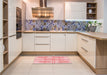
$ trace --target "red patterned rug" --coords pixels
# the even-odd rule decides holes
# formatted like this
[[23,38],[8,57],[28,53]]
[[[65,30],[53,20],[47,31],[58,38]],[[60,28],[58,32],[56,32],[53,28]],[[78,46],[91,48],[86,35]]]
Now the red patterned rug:
[[71,63],[70,58],[66,56],[37,56],[34,61],[35,64],[66,64]]

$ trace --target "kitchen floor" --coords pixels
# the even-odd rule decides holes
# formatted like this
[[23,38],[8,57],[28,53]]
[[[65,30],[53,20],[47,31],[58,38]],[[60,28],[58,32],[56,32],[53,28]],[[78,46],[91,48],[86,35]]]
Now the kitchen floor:
[[93,71],[81,60],[79,56],[68,56],[70,59],[72,63],[73,64],[33,64],[35,57],[36,56],[20,56],[7,70],[2,74],[5,75],[95,75]]

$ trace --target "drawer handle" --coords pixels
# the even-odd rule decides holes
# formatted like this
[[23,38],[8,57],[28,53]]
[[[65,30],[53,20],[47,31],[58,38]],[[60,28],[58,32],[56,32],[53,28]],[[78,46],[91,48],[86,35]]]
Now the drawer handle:
[[88,52],[88,50],[84,49],[86,48],[81,47],[84,51]]
[[35,44],[38,45],[50,45],[48,44]]
[[87,40],[82,38],[83,41],[88,42]]
[[41,38],[46,38],[50,36],[48,36],[35,36]]

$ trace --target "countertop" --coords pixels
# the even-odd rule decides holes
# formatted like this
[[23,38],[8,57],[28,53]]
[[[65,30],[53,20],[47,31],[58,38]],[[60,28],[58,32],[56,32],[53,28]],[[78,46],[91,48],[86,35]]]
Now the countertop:
[[107,40],[107,33],[95,32],[82,32],[70,31],[21,31],[24,33],[75,33],[87,36],[93,38],[97,39],[98,40]]

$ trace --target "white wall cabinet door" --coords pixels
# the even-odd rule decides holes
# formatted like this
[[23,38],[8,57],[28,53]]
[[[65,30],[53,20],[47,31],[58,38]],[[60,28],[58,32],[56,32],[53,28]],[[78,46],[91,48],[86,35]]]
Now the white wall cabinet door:
[[77,35],[75,34],[66,34],[66,51],[77,51]]
[[0,40],[0,73],[3,69],[3,48],[2,45],[3,47],[3,42],[4,41]]
[[8,20],[8,32],[9,36],[15,35],[16,33],[16,0],[8,0],[8,6],[9,4],[8,9],[8,17],[9,15]]
[[2,12],[3,9],[2,8],[3,5],[2,0],[0,0],[0,38],[2,38],[2,33],[3,35],[2,28],[3,28],[2,25],[3,27],[2,22],[2,17],[3,19],[2,15],[3,10]]
[[65,19],[86,19],[86,2],[65,2]]
[[65,44],[66,38],[65,40],[66,36],[64,33],[52,33],[51,36],[51,51],[66,51],[65,48]]
[[35,41],[34,37],[34,33],[24,33],[23,36],[23,51],[35,51],[35,46],[34,48],[35,44],[34,46]]
[[12,36],[14,37],[9,37],[9,63],[10,63],[16,58],[18,54],[16,46],[17,46],[16,40],[16,36]]

